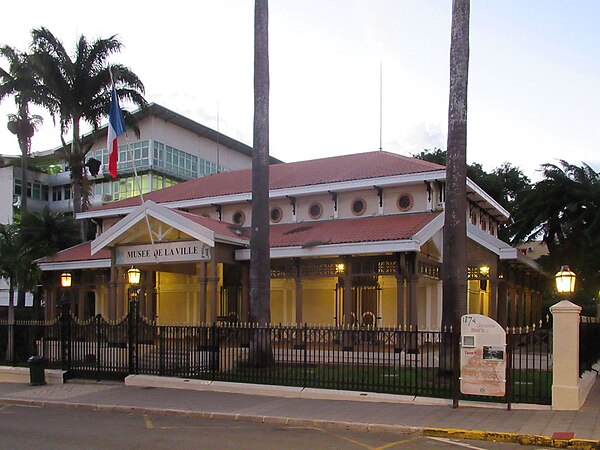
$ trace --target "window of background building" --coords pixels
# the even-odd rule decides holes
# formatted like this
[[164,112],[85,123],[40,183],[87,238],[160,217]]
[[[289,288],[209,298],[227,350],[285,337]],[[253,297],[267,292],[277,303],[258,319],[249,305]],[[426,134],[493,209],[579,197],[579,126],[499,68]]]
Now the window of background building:
[[62,187],[58,186],[56,186],[52,188],[52,201],[61,201],[63,196],[63,191]]

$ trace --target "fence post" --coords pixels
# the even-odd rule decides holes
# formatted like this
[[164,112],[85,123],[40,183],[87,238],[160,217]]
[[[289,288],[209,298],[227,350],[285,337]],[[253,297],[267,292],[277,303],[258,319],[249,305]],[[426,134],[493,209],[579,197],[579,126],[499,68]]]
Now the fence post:
[[61,369],[65,371],[70,370],[70,358],[71,322],[71,318],[69,310],[69,305],[64,301],[61,305],[60,325],[61,335]]
[[553,318],[553,369],[552,410],[578,410],[581,405],[579,381],[579,325],[581,308],[566,299],[550,307]]
[[130,294],[128,318],[128,330],[129,374],[138,374],[138,317],[139,316],[137,295],[134,296]]

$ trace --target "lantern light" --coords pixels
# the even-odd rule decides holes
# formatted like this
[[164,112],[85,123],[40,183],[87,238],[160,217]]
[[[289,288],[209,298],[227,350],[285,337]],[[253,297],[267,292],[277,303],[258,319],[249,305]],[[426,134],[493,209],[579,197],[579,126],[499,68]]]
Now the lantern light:
[[485,265],[479,268],[480,274],[480,275],[484,277],[488,277],[490,273],[490,267]]
[[65,288],[71,287],[72,283],[72,277],[71,273],[67,272],[63,272],[60,276],[60,282],[62,287]]
[[337,263],[335,267],[336,267],[336,272],[339,273],[344,273],[345,269],[345,264],[343,263]]
[[136,285],[140,283],[140,278],[141,274],[139,269],[132,267],[127,271],[129,285],[130,284]]
[[556,273],[555,278],[557,291],[562,294],[574,293],[575,288],[576,274],[570,270],[568,265],[563,265],[560,270],[560,271]]

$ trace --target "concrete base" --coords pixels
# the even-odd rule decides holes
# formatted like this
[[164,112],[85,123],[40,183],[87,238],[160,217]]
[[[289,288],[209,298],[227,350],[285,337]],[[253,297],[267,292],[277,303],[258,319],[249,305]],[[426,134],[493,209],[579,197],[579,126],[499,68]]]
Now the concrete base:
[[[0,366],[0,382],[29,384],[30,380],[30,372],[29,368],[23,367]],[[61,370],[47,369],[45,371],[45,380],[47,384],[64,384],[64,376],[65,372]]]
[[577,411],[583,406],[595,382],[600,371],[600,361],[592,366],[592,370],[584,372],[578,380],[577,386],[570,386],[552,385],[552,410],[562,410]]

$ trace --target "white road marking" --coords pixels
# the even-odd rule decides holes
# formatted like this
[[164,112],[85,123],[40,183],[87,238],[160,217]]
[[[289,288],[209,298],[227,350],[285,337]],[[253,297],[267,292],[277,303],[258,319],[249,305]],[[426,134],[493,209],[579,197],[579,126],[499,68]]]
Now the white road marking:
[[430,439],[435,440],[454,445],[475,450],[486,450],[486,449],[468,444],[459,442],[456,442],[446,438],[432,437],[428,437],[428,439]]

